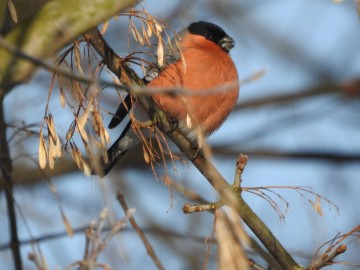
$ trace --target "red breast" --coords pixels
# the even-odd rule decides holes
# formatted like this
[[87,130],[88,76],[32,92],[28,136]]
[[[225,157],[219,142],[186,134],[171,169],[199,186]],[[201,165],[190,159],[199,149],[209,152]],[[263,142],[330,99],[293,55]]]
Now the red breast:
[[[239,92],[239,80],[236,68],[228,52],[223,49],[217,44],[199,35],[195,35],[188,33],[182,38],[180,49],[182,53],[182,58],[178,61],[168,66],[161,71],[160,75],[148,84],[149,89],[154,88],[174,89],[179,88],[196,93],[200,91],[200,95],[172,95],[164,93],[160,94],[155,94],[152,96],[155,103],[168,115],[180,121],[190,117],[193,127],[200,127],[205,134],[209,135],[219,127],[227,117],[233,108],[237,101]],[[205,94],[206,90],[213,93]],[[212,91],[220,91],[215,93]]]

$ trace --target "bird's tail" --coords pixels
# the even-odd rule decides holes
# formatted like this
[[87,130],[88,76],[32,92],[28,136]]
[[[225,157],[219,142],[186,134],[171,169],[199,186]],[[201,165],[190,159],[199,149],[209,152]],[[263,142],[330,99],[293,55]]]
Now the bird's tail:
[[94,172],[93,170],[92,174],[100,173],[102,177],[108,174],[109,172],[113,167],[123,156],[126,152],[127,152],[128,148],[125,149],[121,147],[121,141],[126,135],[131,125],[131,121],[129,121],[125,128],[119,137],[107,151],[108,158],[108,162],[106,163],[105,164],[102,158],[99,163],[100,165],[100,172]]

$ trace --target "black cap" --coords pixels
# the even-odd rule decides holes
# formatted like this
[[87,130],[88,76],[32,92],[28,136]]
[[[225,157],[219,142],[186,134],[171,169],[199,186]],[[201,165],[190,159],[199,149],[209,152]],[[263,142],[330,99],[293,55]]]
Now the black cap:
[[224,30],[220,27],[212,23],[207,22],[203,21],[198,21],[200,22],[195,22],[189,25],[188,30],[191,34],[203,36],[205,38],[217,44],[223,48],[224,50],[228,51],[234,46],[225,46],[227,47],[222,46],[222,41],[223,43],[224,39],[229,43],[230,43],[234,44],[234,40],[228,36]]

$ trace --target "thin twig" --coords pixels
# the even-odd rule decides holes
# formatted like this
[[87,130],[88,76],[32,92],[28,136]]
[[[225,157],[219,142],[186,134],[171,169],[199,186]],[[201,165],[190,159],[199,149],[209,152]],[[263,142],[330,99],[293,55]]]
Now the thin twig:
[[240,188],[241,186],[241,177],[248,160],[248,156],[243,154],[240,154],[237,161],[236,166],[235,172],[234,185],[235,188]]
[[352,229],[348,232],[344,234],[340,235],[338,235],[332,239],[321,245],[316,253],[317,254],[319,253],[320,249],[329,244],[329,246],[326,250],[320,257],[318,260],[314,261],[308,269],[309,270],[316,270],[333,263],[335,263],[331,261],[337,256],[347,251],[347,246],[344,244],[339,244],[351,236],[355,236],[359,239],[359,235],[355,233],[360,232],[360,225],[358,225]]
[[187,199],[189,199],[198,203],[205,204],[207,203],[207,200],[204,198],[198,193],[192,189],[177,181],[168,176],[167,175],[167,180],[170,187],[174,190],[179,193],[179,195]]
[[[301,99],[317,97],[322,95],[326,95],[333,94],[331,95],[342,94],[348,96],[355,95],[359,95],[360,83],[360,79],[356,78],[356,79],[346,82],[336,83],[328,83],[304,89],[300,89],[297,91],[283,91],[287,94],[281,94],[269,96],[265,96],[252,100],[242,102],[233,109],[236,111],[247,109],[253,109],[270,105],[274,106],[275,105],[285,104],[293,102],[299,102]],[[270,93],[272,91],[267,91]]]
[[262,267],[254,262],[252,259],[250,259],[248,260],[249,266],[251,269],[260,270],[264,270],[267,268]]
[[269,148],[257,149],[255,150],[250,148],[248,149],[238,149],[234,147],[231,141],[230,141],[225,144],[218,144],[213,146],[212,149],[215,154],[221,156],[225,158],[231,158],[239,153],[239,151],[248,153],[246,154],[252,157],[284,159],[288,160],[290,159],[302,161],[303,160],[319,160],[325,162],[343,163],[358,162],[360,161],[360,154],[356,153],[353,154],[344,152],[324,151],[280,151],[273,149]]
[[[203,243],[206,241],[206,237],[199,236],[193,235],[185,235],[172,230],[153,228],[146,228],[141,230],[152,235],[172,237],[188,241],[192,241],[196,243]],[[33,237],[26,239],[22,240],[19,242],[21,246],[28,245],[35,243],[45,242],[60,238],[69,237],[68,232],[64,231],[54,233],[44,234],[38,237]],[[73,235],[83,235],[86,230],[88,229],[88,225],[84,226],[73,229]],[[10,248],[10,243],[0,244],[0,252]],[[121,230],[131,233],[134,232],[133,228],[125,228]],[[103,232],[110,231],[112,228],[108,226],[103,228]]]
[[[138,225],[135,220],[134,217],[129,217],[129,221],[131,225],[135,230],[139,236],[143,243],[147,251],[147,252],[159,270],[163,270],[164,268],[155,253],[155,252],[147,238],[142,230]],[[127,212],[129,208],[128,207],[124,195],[118,192],[117,197],[117,198],[123,209],[125,213]]]
[[[197,203],[203,205],[208,201],[199,194],[190,188],[174,180],[170,177],[167,177],[167,180],[172,189],[179,193],[180,195]],[[271,268],[272,269],[276,270],[281,268],[276,260],[252,237],[249,237],[249,244],[252,250],[266,261]],[[166,234],[175,237],[184,237],[173,232],[159,231],[162,235]],[[206,239],[204,238],[194,236],[190,239],[201,242],[206,242]],[[148,233],[158,233],[151,230],[142,229]],[[215,241],[215,244],[217,244],[216,240],[214,237],[211,241]],[[214,213],[214,211],[210,211],[210,213]],[[239,162],[242,163],[244,162]]]
[[[211,211],[219,208],[224,205],[224,202],[220,199],[219,201],[212,203],[203,202],[200,204],[185,204],[182,209],[185,214],[186,214],[205,211]],[[237,161],[236,165],[234,183],[232,188],[236,191],[240,191],[241,179],[242,174],[247,163],[248,158],[245,154],[240,154]],[[183,189],[179,191],[183,192]]]
[[339,255],[345,253],[347,249],[347,246],[345,245],[339,245],[333,252],[323,254],[326,256],[321,256],[321,258],[310,267],[309,266],[309,270],[317,270],[334,263],[332,260]]

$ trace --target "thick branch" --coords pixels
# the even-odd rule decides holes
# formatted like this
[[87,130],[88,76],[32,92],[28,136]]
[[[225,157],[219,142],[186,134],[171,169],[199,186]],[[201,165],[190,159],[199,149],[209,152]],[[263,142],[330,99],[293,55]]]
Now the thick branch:
[[[45,4],[39,11],[12,30],[5,38],[6,42],[12,45],[21,51],[35,58],[43,59],[51,56],[80,34],[94,27],[100,23],[110,18],[118,11],[123,10],[138,1],[132,0],[95,0],[90,2],[86,0],[54,0]],[[9,52],[3,48],[0,48],[0,89],[6,92],[14,86],[29,79],[37,67],[30,62],[15,57]]]

